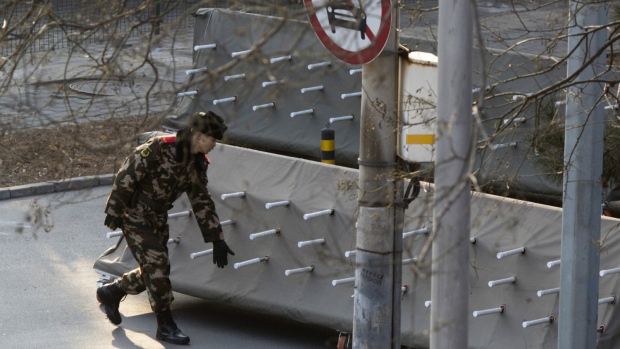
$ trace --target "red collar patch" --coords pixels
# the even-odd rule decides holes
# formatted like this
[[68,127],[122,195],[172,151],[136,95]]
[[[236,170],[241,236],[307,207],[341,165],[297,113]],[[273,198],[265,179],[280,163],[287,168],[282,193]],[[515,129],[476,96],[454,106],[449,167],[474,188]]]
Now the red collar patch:
[[161,137],[162,143],[165,144],[175,143],[176,139],[176,135],[173,135],[169,136],[165,136]]

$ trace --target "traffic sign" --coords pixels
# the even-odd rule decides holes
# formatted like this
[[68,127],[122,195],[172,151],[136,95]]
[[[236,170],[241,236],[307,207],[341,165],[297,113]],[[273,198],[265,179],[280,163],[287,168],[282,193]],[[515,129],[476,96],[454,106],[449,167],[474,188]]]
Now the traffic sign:
[[391,0],[346,0],[342,1],[326,0],[303,0],[312,26],[321,43],[335,56],[342,61],[351,64],[364,64],[370,62],[378,56],[386,45],[391,28]]

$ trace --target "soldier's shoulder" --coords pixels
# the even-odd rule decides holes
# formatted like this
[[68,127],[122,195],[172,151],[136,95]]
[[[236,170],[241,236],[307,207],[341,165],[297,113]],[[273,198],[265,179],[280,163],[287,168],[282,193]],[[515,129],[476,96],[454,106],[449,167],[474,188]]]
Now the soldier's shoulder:
[[[140,154],[143,158],[151,158],[155,156],[158,156],[161,152],[166,146],[170,144],[174,145],[174,135],[165,135],[163,136],[158,136],[150,138],[150,139],[136,149]],[[172,137],[172,140],[169,139]]]

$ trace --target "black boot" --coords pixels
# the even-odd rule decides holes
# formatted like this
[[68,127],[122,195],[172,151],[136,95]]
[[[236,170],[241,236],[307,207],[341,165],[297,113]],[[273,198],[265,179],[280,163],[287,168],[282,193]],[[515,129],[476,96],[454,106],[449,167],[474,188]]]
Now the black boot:
[[96,293],[98,301],[104,305],[105,311],[108,318],[113,324],[118,325],[123,321],[119,312],[119,304],[120,302],[126,294],[120,287],[117,283],[111,283],[102,286],[98,288]]
[[156,338],[159,340],[164,341],[175,344],[189,344],[190,338],[181,332],[181,331],[177,326],[172,317],[170,310],[165,311],[156,313],[157,318],[158,328],[156,334]]

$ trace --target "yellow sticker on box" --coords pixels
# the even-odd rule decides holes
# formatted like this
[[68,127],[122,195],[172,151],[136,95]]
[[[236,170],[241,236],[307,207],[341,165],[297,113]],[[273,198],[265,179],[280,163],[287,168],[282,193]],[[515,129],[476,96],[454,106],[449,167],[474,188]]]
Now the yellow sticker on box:
[[406,137],[406,144],[435,144],[435,135],[433,134],[407,134]]

